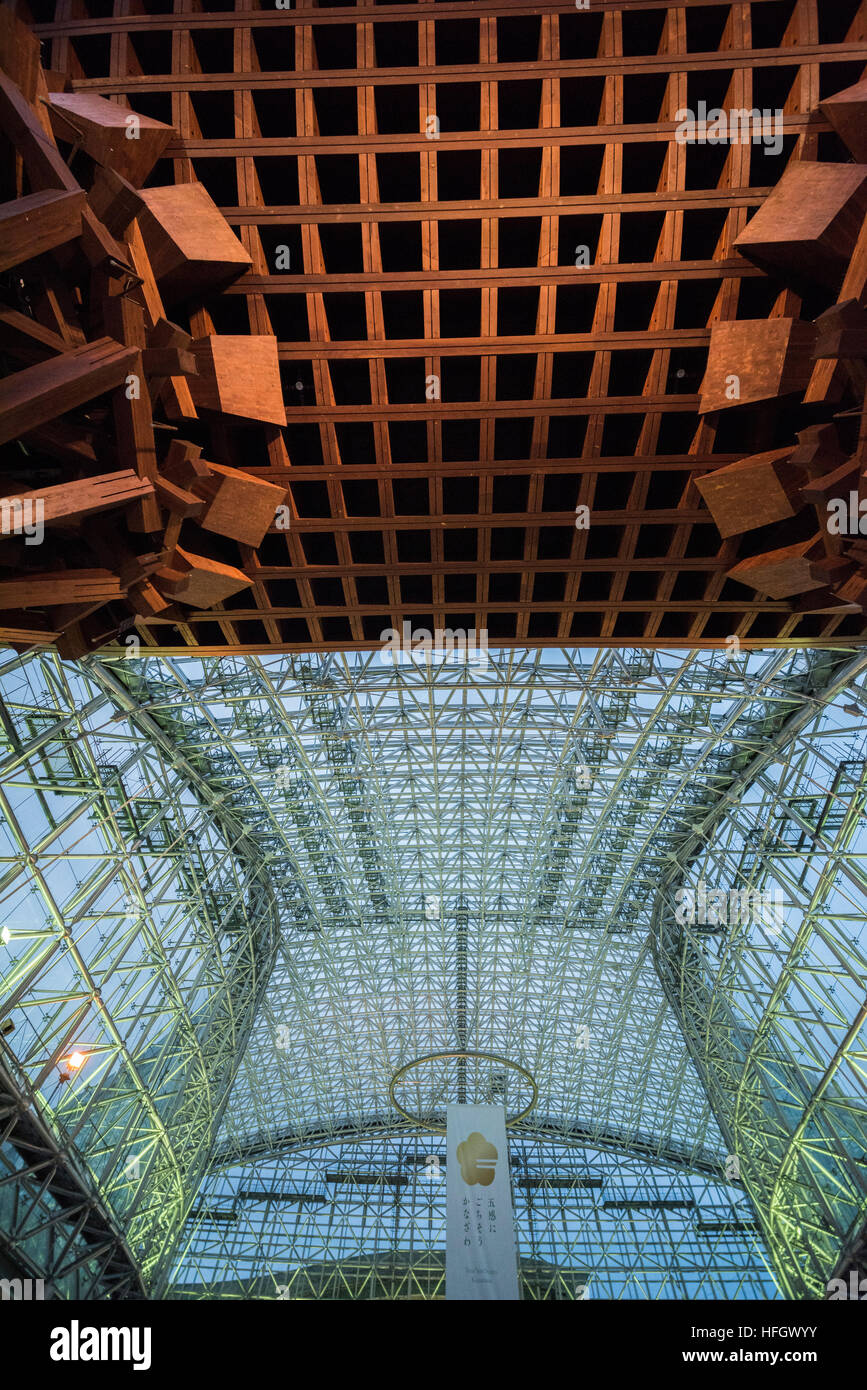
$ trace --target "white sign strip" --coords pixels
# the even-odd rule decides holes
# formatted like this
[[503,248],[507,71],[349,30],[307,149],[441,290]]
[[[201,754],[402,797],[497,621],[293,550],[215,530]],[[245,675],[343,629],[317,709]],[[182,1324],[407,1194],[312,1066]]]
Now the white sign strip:
[[504,1106],[498,1105],[448,1105],[447,1110],[447,1216],[446,1299],[453,1300],[519,1300],[519,1292],[516,1237],[512,1205]]

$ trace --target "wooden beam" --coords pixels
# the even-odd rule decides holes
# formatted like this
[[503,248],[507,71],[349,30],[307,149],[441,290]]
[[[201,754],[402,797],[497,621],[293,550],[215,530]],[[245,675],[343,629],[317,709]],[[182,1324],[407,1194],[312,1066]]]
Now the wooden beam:
[[[158,348],[178,345],[174,328],[166,318],[163,303],[155,281],[138,222],[134,219],[127,228],[125,238],[128,251],[136,272],[142,282],[140,291],[145,310],[146,325],[148,330],[148,347]],[[197,419],[198,415],[189,386],[184,375],[169,376],[154,387],[154,398],[161,397],[164,401],[166,411],[171,419]]]
[[106,569],[68,569],[33,574],[12,579],[0,579],[0,609],[35,608],[57,605],[103,603],[122,597],[123,589],[119,578]]
[[9,509],[17,502],[29,510],[36,504],[40,504],[41,519],[47,527],[55,522],[80,520],[84,517],[125,506],[131,502],[152,495],[154,491],[152,484],[139,478],[134,471],[125,470],[55,485],[0,499],[0,511]]
[[18,18],[9,4],[4,4],[0,9],[0,66],[17,85],[28,102],[35,103],[37,94],[37,80],[40,63],[40,43],[29,27]]
[[69,346],[63,338],[34,319],[16,310],[0,308],[0,348],[18,361],[34,364],[67,351]]
[[8,269],[67,242],[80,235],[82,227],[82,213],[86,204],[85,192],[45,190],[0,205],[0,271]]
[[136,352],[105,336],[94,342],[28,368],[0,381],[0,443],[20,437],[37,427],[122,384],[136,362]]

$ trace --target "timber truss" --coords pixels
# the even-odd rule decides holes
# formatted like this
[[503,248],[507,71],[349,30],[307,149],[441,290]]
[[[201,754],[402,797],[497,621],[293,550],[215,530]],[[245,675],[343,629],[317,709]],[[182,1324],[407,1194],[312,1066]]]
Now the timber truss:
[[[631,1172],[631,1195],[599,1189],[602,1214],[689,1212],[689,1233],[650,1223],[647,1238],[676,1271],[668,1282],[647,1284],[646,1239],[635,1246],[648,1296],[712,1296],[720,1287],[817,1297],[844,1249],[855,1248],[865,1216],[862,821],[867,659],[848,650],[705,653],[507,649],[455,663],[454,656],[384,662],[379,653],[260,658],[90,658],[76,668],[47,653],[9,659],[0,674],[7,745],[1,785],[4,819],[1,1027],[9,1065],[37,1094],[46,1119],[89,1168],[98,1197],[122,1224],[151,1294],[265,1294],[293,1264],[310,1265],[310,1287],[406,1289],[416,1255],[428,1270],[420,1286],[434,1297],[442,1228],[432,1217],[430,1243],[351,1241],[369,1187],[366,1223],[380,1231],[385,1180],[353,1181],[333,1210],[334,1245],[253,1249],[291,1192],[333,1193],[326,1171],[370,1174],[438,1151],[389,1106],[388,1081],[415,1057],[456,1047],[500,1054],[530,1070],[540,1098],[513,1140],[537,1175]],[[521,1236],[534,1296],[562,1285],[537,1262],[567,1271],[571,1294],[595,1268],[598,1291],[628,1284],[615,1233],[554,1242],[556,1193],[568,1215],[573,1189],[547,1184],[544,1240]],[[780,885],[786,920],[776,937],[755,923],[673,930],[676,890],[703,875],[717,889]],[[453,1081],[431,1072],[410,1091],[415,1114],[439,1124]],[[474,1093],[519,1108],[508,1073],[495,1066],[464,1076]],[[700,1267],[693,1225],[710,1222],[738,1247]],[[696,1182],[695,1208],[668,1207],[670,1185]],[[87,1055],[67,1083],[57,1075],[72,1047]]]
[[[590,0],[406,0],[400,3],[228,0],[218,10],[197,0],[23,0],[18,7],[44,45],[53,106],[103,125],[121,104],[169,141],[110,215],[130,250],[154,321],[145,356],[163,392],[169,339],[183,396],[148,445],[123,449],[114,463],[159,483],[146,551],[123,557],[98,527],[84,528],[111,573],[66,597],[55,574],[9,589],[8,640],[46,639],[91,597],[73,656],[114,639],[135,612],[141,640],[165,652],[370,649],[389,627],[483,629],[500,645],[721,645],[731,633],[757,647],[794,640],[834,646],[864,640],[867,560],[829,537],[823,491],[802,492],[849,457],[860,475],[867,266],[862,137],[867,31],[866,0]],[[196,514],[225,473],[180,500],[160,456],[170,440],[259,482],[288,500],[262,537]],[[31,311],[71,342],[92,326],[45,294],[45,258],[15,267],[3,342],[28,359],[65,345],[32,329]],[[162,212],[162,239],[151,247],[161,300],[136,229],[157,188],[161,207],[192,197],[207,203],[240,278],[226,289],[199,285],[210,239]],[[28,468],[54,484],[57,464],[106,457],[97,410],[41,440],[24,435]],[[754,137],[684,140],[682,114],[702,108],[772,115],[780,140],[773,154]],[[82,150],[64,125],[77,162],[54,176],[109,217],[92,187],[89,154],[112,167],[104,140]],[[121,353],[137,346],[111,294],[104,329]],[[726,465],[745,463],[727,508],[712,499]],[[804,227],[801,209],[827,207],[826,224]],[[786,499],[772,506],[777,469],[788,480]],[[814,320],[831,312],[830,330],[815,340]],[[90,268],[79,256],[81,293],[87,301]],[[225,365],[219,390],[210,383],[218,357]],[[732,373],[744,396],[722,390]]]

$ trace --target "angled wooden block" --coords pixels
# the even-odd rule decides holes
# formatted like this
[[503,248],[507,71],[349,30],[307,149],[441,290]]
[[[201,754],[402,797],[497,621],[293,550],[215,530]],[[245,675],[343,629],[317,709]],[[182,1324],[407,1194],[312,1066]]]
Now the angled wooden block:
[[842,597],[831,588],[826,587],[801,595],[792,602],[793,610],[797,612],[807,612],[819,615],[841,615],[860,612],[859,606],[855,603]]
[[837,595],[840,600],[853,605],[862,613],[867,613],[867,571],[860,569],[835,590]]
[[275,517],[277,507],[285,500],[288,490],[254,477],[240,470],[208,462],[210,476],[194,483],[194,491],[206,500],[206,508],[199,521],[203,528],[254,547],[260,545]]
[[807,502],[817,505],[825,504],[828,499],[840,497],[848,499],[850,491],[858,488],[861,477],[861,463],[858,458],[845,460],[829,473],[812,479],[801,488],[802,495]]
[[857,83],[821,101],[818,107],[859,163],[867,163],[867,79],[862,79]]
[[192,352],[178,347],[146,348],[143,353],[143,368],[147,376],[161,378],[176,375],[193,375],[197,373],[196,359]]
[[782,600],[827,586],[827,578],[813,569],[811,562],[818,560],[825,554],[821,538],[815,538],[745,559],[729,571],[727,577],[738,581],[773,599]]
[[131,586],[127,595],[127,601],[133,607],[134,611],[144,617],[153,617],[162,615],[172,606],[149,580],[145,580]]
[[836,554],[828,554],[811,561],[811,573],[813,577],[832,587],[837,586],[850,576],[853,568],[853,562],[844,555]]
[[[44,130],[32,105],[25,100],[16,84],[0,70],[0,125],[22,158],[33,190],[65,189],[70,192],[81,193],[81,188],[56,146]],[[124,247],[116,241],[95,215],[88,203],[82,210],[81,247],[92,266],[110,266],[113,273],[126,266],[127,255]]]
[[112,567],[119,577],[124,588],[146,581],[158,569],[165,564],[167,556],[166,551],[157,551],[138,554],[129,551],[122,539],[118,546],[117,558],[113,560]]
[[867,313],[857,300],[851,299],[833,305],[815,320],[816,340],[813,356],[815,361],[830,358],[867,358]]
[[702,414],[771,399],[803,390],[808,384],[812,369],[811,357],[815,336],[814,326],[788,317],[764,320],[727,321],[713,324],[706,373],[700,389]]
[[138,187],[148,175],[175,134],[173,128],[91,92],[50,93],[50,112],[52,127],[57,138],[77,144],[98,164],[109,167]]
[[72,91],[72,86],[71,81],[68,74],[60,70],[47,68],[43,68],[42,72],[48,92],[57,92]]
[[833,423],[808,427],[797,434],[798,443],[791,455],[791,464],[804,468],[809,476],[817,476],[836,468],[845,461],[845,454],[840,445],[836,427]]
[[164,318],[159,318],[150,329],[148,335],[148,346],[155,349],[170,348],[186,351],[191,348],[192,336],[175,323]]
[[141,190],[142,207],[139,223],[155,276],[165,300],[175,300],[200,294],[230,281],[251,267],[252,260],[201,183],[194,182]]
[[196,406],[245,418],[281,425],[287,424],[281,386],[276,338],[271,335],[236,336],[228,335],[212,335],[193,341],[199,375],[188,380]]
[[177,487],[193,493],[198,481],[207,479],[210,475],[210,465],[200,458],[202,447],[183,440],[173,439],[161,468],[162,475]]
[[804,470],[791,467],[792,448],[785,448],[756,455],[719,468],[695,480],[696,487],[704,499],[722,537],[726,538],[794,516],[804,503],[798,490],[805,480]]
[[848,267],[867,209],[867,165],[796,162],[789,165],[778,184],[735,242],[735,248],[755,264],[786,282],[816,281],[838,290]]
[[80,236],[82,228],[82,213],[86,204],[84,191],[45,190],[40,192],[0,205],[0,270],[8,269]]
[[158,500],[169,512],[182,518],[201,516],[205,506],[204,501],[192,493],[170,481],[167,477],[161,475],[156,478],[156,489]]
[[187,551],[178,546],[172,553],[166,566],[155,572],[154,580],[164,597],[198,608],[206,609],[251,585],[251,580],[238,569]]

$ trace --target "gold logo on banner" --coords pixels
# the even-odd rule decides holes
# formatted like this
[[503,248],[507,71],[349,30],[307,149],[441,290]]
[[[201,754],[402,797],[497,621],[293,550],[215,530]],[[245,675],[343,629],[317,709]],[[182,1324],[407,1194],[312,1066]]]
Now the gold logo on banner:
[[498,1151],[480,1132],[472,1132],[468,1138],[457,1146],[456,1155],[460,1165],[462,1178],[467,1185],[479,1184],[487,1187],[494,1181]]

